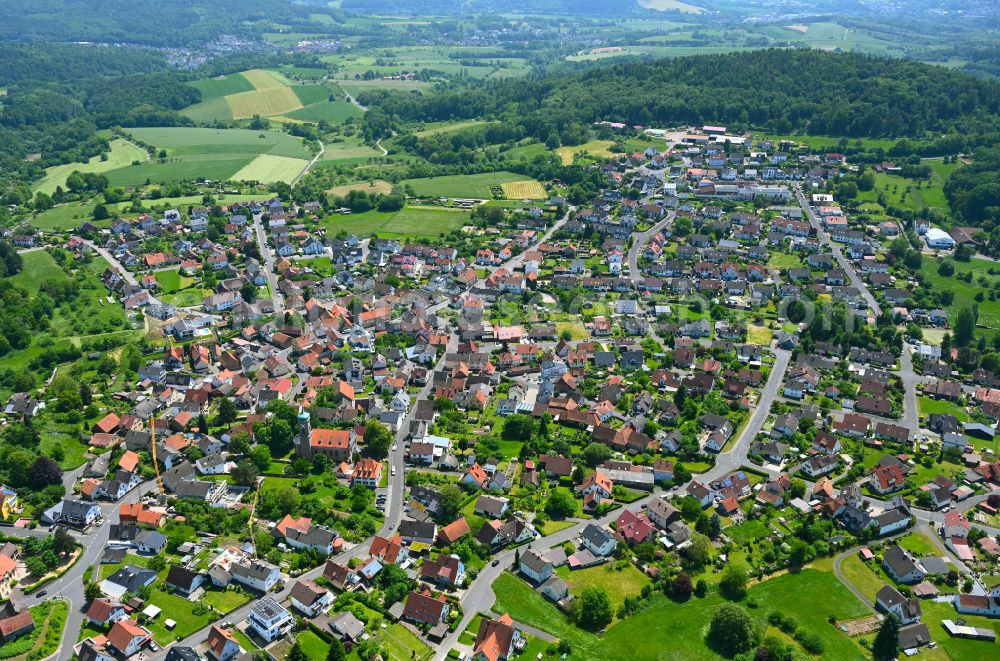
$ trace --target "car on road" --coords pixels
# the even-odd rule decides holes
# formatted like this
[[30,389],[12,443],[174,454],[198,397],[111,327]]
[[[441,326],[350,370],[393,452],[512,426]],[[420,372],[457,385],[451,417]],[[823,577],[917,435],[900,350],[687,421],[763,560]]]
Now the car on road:
[[491,566],[495,567],[499,565],[500,562],[499,559],[495,559],[491,564]]
[[41,598],[47,595],[47,591],[46,590],[42,590],[36,594],[36,598]]
[[398,447],[398,443],[394,443],[392,446],[391,450],[394,452],[396,451]]
[[393,466],[391,468],[391,476],[395,476],[396,474],[396,468],[397,467]]

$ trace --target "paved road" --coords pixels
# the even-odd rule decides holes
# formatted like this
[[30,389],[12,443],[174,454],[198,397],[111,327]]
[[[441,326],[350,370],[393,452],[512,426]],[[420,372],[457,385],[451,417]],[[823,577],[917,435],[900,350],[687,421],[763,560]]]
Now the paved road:
[[643,279],[638,267],[638,258],[650,238],[673,222],[676,215],[674,211],[669,211],[665,218],[655,224],[650,228],[644,232],[640,233],[634,235],[633,243],[627,255],[627,261],[632,282],[636,285],[640,284]]
[[[88,246],[106,260],[111,265],[121,271],[124,279],[129,284],[135,286],[140,286],[134,275],[130,272],[108,251],[104,248],[99,246],[92,241],[87,239],[81,239],[84,244]],[[149,300],[154,305],[162,303],[152,292],[147,291]]]
[[320,149],[313,158],[297,176],[292,181],[290,185],[294,187],[310,170],[323,155],[325,152],[325,146],[322,140],[317,140],[319,143]]
[[915,434],[919,434],[919,412],[917,398],[917,387],[921,382],[921,376],[915,373],[913,367],[911,345],[904,344],[901,356],[900,367],[898,374],[904,388],[903,413],[900,424]]
[[849,261],[844,254],[840,245],[831,241],[822,226],[819,219],[803,193],[801,185],[796,183],[793,187],[798,200],[815,230],[819,239],[828,246],[839,265],[849,276],[852,286],[856,287],[865,299],[869,307],[876,316],[881,316],[881,307]]
[[284,308],[283,297],[278,287],[278,282],[274,272],[274,255],[269,248],[267,238],[264,231],[262,220],[262,214],[254,214],[253,217],[254,228],[259,247],[259,250],[263,259],[263,265],[270,290],[275,311],[275,316],[279,323],[283,323],[284,317]]

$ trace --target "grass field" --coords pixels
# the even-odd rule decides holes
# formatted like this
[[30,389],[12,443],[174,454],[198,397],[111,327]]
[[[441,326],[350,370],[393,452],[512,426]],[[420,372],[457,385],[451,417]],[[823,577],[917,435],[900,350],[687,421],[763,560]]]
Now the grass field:
[[330,645],[311,630],[307,629],[297,635],[297,640],[308,659],[325,659],[329,651]]
[[574,156],[579,153],[586,153],[592,156],[600,158],[612,158],[614,155],[609,149],[613,142],[608,140],[593,140],[582,145],[561,147],[555,150],[564,165],[568,165],[573,163]]
[[362,92],[372,90],[414,91],[423,93],[430,87],[430,83],[414,80],[410,81],[402,80],[361,80],[357,81],[349,80],[338,80],[337,83],[342,89],[353,97]]
[[267,117],[285,114],[299,109],[304,106],[291,87],[280,86],[227,96],[226,99],[234,119],[243,119],[250,118],[256,115]]
[[779,252],[771,252],[768,258],[768,267],[778,269],[785,269],[801,267],[802,263],[801,259],[796,255]]
[[[570,642],[573,648],[568,658],[600,661],[624,658],[622,650],[628,650],[627,658],[646,659],[721,659],[703,643],[703,630],[712,612],[724,599],[714,594],[701,599],[695,598],[682,603],[673,602],[658,594],[651,598],[648,606],[628,618],[611,625],[605,634],[597,636],[575,628],[562,613],[518,578],[504,572],[494,583],[493,589],[497,599],[492,609],[499,613],[509,612],[515,620],[527,623]],[[749,597],[759,604],[748,612],[762,626],[770,609],[795,616],[801,625],[821,637],[825,648],[822,659],[852,660],[868,658],[862,647],[827,622],[828,614],[844,620],[868,614],[868,609],[829,572],[806,569],[794,574],[787,574],[750,586]]]
[[358,182],[334,187],[327,190],[327,193],[338,196],[344,196],[352,190],[358,190],[370,194],[389,194],[392,190],[392,184],[383,180],[376,180],[368,182]]
[[267,154],[263,154],[258,156],[230,178],[237,181],[255,181],[263,183],[271,183],[277,181],[282,181],[289,184],[308,166],[308,160]]
[[602,588],[610,595],[612,606],[612,611],[616,613],[626,597],[639,595],[644,585],[649,584],[649,579],[631,563],[623,570],[616,570],[614,562],[586,569],[571,571],[567,565],[558,568],[557,575],[568,583],[571,593],[578,596],[583,590],[589,587],[597,587]]
[[[979,275],[986,276],[992,286],[998,277],[989,275],[989,270],[998,266],[994,262],[981,259],[973,259],[968,262],[955,262],[955,276],[944,276],[937,273],[939,260],[925,256],[920,271],[924,279],[924,287],[935,291],[950,290],[954,292],[953,304],[946,309],[953,324],[960,308],[978,305],[979,310],[978,325],[985,327],[976,329],[977,335],[985,333],[989,340],[1000,328],[1000,301],[991,301],[987,298],[980,303],[975,300],[976,294],[986,290],[978,282]],[[972,271],[972,282],[967,283],[958,279],[957,275]]]
[[252,91],[256,88],[247,78],[238,73],[207,79],[203,79],[194,81],[189,84],[201,91],[203,101],[208,99],[222,97],[233,94],[244,92]]
[[107,175],[112,185],[142,185],[147,179],[156,183],[184,180],[226,180],[232,178],[258,156],[264,154],[302,159],[310,158],[301,140],[281,132],[231,129],[163,127],[130,129],[130,133],[140,140],[167,152],[167,156],[162,162],[158,159],[135,166],[129,166],[110,171]]
[[222,613],[227,613],[247,603],[251,599],[248,595],[242,592],[234,590],[206,590],[200,600]]
[[754,344],[764,346],[769,346],[774,333],[771,329],[764,326],[757,326],[752,324],[748,326],[748,344]]
[[703,14],[706,10],[701,7],[676,0],[638,0],[638,3],[641,7],[658,11],[677,11],[690,14]]
[[467,121],[445,122],[439,122],[429,123],[421,130],[414,132],[414,135],[421,138],[436,135],[442,133],[460,130],[477,126],[480,126],[491,123],[484,120],[465,120]]
[[86,163],[72,163],[49,167],[44,177],[34,184],[33,191],[45,193],[51,195],[59,185],[65,188],[67,177],[74,171],[99,174],[127,166],[136,161],[147,161],[148,155],[142,148],[127,140],[120,138],[116,138],[110,142],[110,150],[107,154],[107,160],[102,160],[100,156],[95,156]]
[[439,198],[467,198],[492,199],[491,186],[514,182],[525,182],[524,176],[506,171],[469,175],[445,176],[406,180],[402,183],[409,185],[418,197]]
[[913,532],[898,539],[898,544],[906,550],[912,553],[917,557],[938,556],[942,555],[937,546],[925,534],[918,532]]
[[325,150],[317,166],[321,166],[326,162],[331,162],[338,165],[353,161],[359,161],[373,157],[381,157],[383,153],[361,142],[359,138],[348,138],[339,142],[325,143]]
[[[179,596],[154,589],[149,602],[161,608],[163,612],[159,617],[147,623],[147,627],[153,634],[155,639],[162,645],[182,639],[204,627],[214,618],[211,614],[195,615],[191,603]],[[166,619],[173,619],[177,625],[171,630],[167,630],[165,625]]]
[[727,527],[723,533],[736,543],[741,544],[757,540],[768,536],[771,532],[768,526],[759,519],[752,519],[738,525]]
[[870,600],[874,601],[877,593],[885,584],[884,580],[867,566],[860,558],[857,553],[853,553],[844,559],[841,564],[841,571],[848,582]]
[[362,112],[358,107],[345,100],[338,99],[333,101],[325,100],[310,104],[292,112],[286,113],[286,117],[299,120],[313,122],[325,121],[329,123],[339,123],[351,118],[361,116]]
[[528,200],[547,199],[547,194],[543,186],[538,182],[534,180],[525,180],[527,181],[509,182],[501,184],[502,189],[505,197],[509,199],[523,199]]
[[6,278],[7,281],[21,286],[33,294],[37,294],[42,283],[47,280],[67,281],[68,277],[62,269],[45,250],[40,250],[22,254],[23,268],[18,274]]
[[920,416],[928,416],[932,414],[949,414],[954,415],[960,422],[967,422],[971,420],[964,408],[959,405],[949,401],[943,400],[938,400],[924,396],[918,396],[918,408]]
[[331,232],[344,231],[365,237],[374,233],[381,237],[392,238],[433,238],[461,227],[468,221],[468,212],[461,210],[427,207],[415,207],[409,206],[399,211],[386,213],[374,211],[344,216],[330,216],[324,221]]

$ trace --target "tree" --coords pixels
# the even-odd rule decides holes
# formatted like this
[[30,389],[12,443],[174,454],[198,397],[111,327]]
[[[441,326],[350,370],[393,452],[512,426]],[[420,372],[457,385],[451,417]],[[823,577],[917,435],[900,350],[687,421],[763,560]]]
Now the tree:
[[895,658],[899,647],[899,623],[894,614],[889,614],[883,621],[877,634],[872,644],[872,650],[874,658],[878,661],[886,661]]
[[741,600],[745,595],[749,578],[747,570],[742,564],[734,563],[730,563],[725,568],[719,583],[720,591],[728,598],[734,600]]
[[721,519],[718,514],[713,512],[710,516],[703,512],[699,517],[696,524],[696,530],[701,533],[712,539],[718,538],[721,533]]
[[260,472],[266,471],[269,467],[272,460],[271,450],[266,446],[258,445],[250,449],[249,458]]
[[60,527],[54,534],[52,540],[52,550],[59,555],[66,555],[70,553],[76,548],[77,544],[75,540],[64,528]]
[[271,451],[272,456],[281,457],[287,455],[292,450],[294,436],[291,425],[283,419],[276,419],[271,422],[267,436],[267,444]]
[[340,640],[334,637],[331,642],[327,657],[327,661],[345,661],[347,657],[347,653],[343,644]]
[[503,425],[502,435],[505,440],[529,441],[536,428],[534,419],[527,415],[521,414],[516,414],[508,417],[505,421]]
[[553,519],[565,519],[576,513],[576,500],[565,490],[554,489],[550,494],[546,502],[544,510],[546,514]]
[[672,588],[674,596],[683,599],[690,597],[694,590],[694,588],[690,576],[686,573],[681,571],[674,579],[672,583]]
[[592,442],[584,449],[581,456],[587,465],[593,467],[604,462],[612,457],[612,453],[611,448],[606,445],[600,443]]
[[712,648],[724,656],[732,656],[753,649],[759,641],[761,633],[745,608],[733,603],[724,603],[716,608],[712,613],[707,636],[707,641]]
[[440,489],[440,506],[443,519],[450,522],[456,519],[461,508],[464,497],[462,490],[454,482],[449,482]]
[[689,566],[694,567],[701,567],[707,564],[711,561],[713,547],[711,542],[704,534],[696,533],[691,536],[691,543],[682,552],[684,558]]
[[54,461],[43,455],[39,455],[32,464],[29,473],[29,481],[31,488],[42,490],[45,486],[58,484],[62,484],[62,471],[58,464]]
[[238,413],[235,403],[229,397],[221,397],[218,402],[218,410],[217,421],[223,425],[229,425],[236,421]]
[[240,293],[243,301],[251,305],[256,300],[258,293],[258,286],[249,280],[243,284],[240,289]]
[[244,486],[253,484],[259,475],[259,470],[255,463],[250,459],[244,459],[238,462],[231,472],[231,477],[235,483]]
[[103,593],[98,583],[89,580],[85,585],[85,600],[89,603],[101,597]]
[[47,573],[48,569],[43,559],[39,556],[30,556],[25,561],[25,565],[30,574],[35,577],[40,577]]
[[967,345],[973,338],[976,325],[976,310],[972,307],[964,307],[959,310],[954,329],[952,340],[953,344],[960,347]]
[[364,440],[368,454],[378,458],[386,457],[393,442],[394,438],[392,433],[387,426],[376,420],[370,420],[365,424]]
[[584,589],[581,593],[578,614],[578,622],[581,627],[593,631],[597,631],[604,628],[611,622],[613,614],[610,598],[603,588],[593,586]]
[[298,640],[295,640],[286,656],[286,661],[309,661],[309,657],[302,648]]

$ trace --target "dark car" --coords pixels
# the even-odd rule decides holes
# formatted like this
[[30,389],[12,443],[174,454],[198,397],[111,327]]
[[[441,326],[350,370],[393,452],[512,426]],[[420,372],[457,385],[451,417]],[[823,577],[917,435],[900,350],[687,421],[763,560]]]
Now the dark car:
[[498,566],[500,562],[498,558],[491,563],[491,566]]
[[47,591],[46,590],[42,590],[36,594],[36,598],[41,598],[47,595]]

